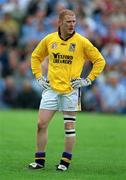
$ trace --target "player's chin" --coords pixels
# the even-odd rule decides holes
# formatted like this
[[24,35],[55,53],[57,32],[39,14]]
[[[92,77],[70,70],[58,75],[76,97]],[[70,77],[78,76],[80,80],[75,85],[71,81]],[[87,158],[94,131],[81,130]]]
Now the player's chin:
[[74,30],[70,30],[69,33],[70,35],[73,34]]

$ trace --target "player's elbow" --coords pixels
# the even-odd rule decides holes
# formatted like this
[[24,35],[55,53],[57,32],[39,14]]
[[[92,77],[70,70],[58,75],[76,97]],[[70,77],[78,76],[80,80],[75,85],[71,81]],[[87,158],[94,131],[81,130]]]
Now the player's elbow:
[[105,68],[106,64],[106,62],[104,58],[102,61],[103,66],[103,70]]

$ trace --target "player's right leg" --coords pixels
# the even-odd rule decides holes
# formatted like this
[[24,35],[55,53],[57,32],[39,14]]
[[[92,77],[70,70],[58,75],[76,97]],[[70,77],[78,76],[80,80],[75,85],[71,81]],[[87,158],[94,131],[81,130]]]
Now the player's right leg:
[[32,169],[39,169],[44,167],[45,163],[45,153],[47,141],[48,135],[48,125],[54,114],[58,108],[58,93],[55,92],[51,89],[45,89],[42,94],[42,98],[40,104],[39,115],[38,120],[37,137],[36,149],[35,158],[35,162],[30,164],[29,167]]
[[37,133],[37,141],[36,145],[35,162],[30,164],[29,163],[29,168],[32,169],[37,169],[44,168],[45,164],[45,160],[46,152],[45,154],[46,147],[48,136],[48,125],[53,116],[55,112],[55,110],[40,109],[39,112],[38,122]]

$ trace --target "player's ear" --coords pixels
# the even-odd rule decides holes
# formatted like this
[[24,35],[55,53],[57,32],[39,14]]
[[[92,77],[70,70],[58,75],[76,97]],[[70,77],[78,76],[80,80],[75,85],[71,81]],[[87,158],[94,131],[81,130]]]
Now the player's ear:
[[60,18],[58,21],[58,25],[61,26],[62,24],[62,20]]

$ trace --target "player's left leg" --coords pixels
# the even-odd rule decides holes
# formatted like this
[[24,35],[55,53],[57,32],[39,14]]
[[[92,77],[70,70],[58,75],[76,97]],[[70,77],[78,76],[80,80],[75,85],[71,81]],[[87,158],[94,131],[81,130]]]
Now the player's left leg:
[[64,118],[64,124],[65,136],[64,149],[64,153],[63,151],[62,156],[59,164],[57,168],[57,170],[63,170],[61,171],[67,170],[70,164],[72,157],[72,151],[75,143],[75,139],[76,135],[75,130],[76,112],[78,109],[78,90],[76,90],[78,89],[74,90],[70,93],[68,94],[62,95],[61,100],[61,107],[63,112]]
[[62,156],[59,164],[57,168],[57,170],[61,170],[63,171],[67,170],[70,164],[72,157],[72,152],[75,142],[76,135],[75,130],[75,124],[76,116],[76,112],[64,112],[64,122],[65,136],[64,149],[64,153],[63,151]]
[[76,136],[75,129],[76,113],[77,112],[64,112],[64,122],[65,136],[65,140],[64,151],[71,153],[72,153],[73,148],[75,143],[75,138]]

